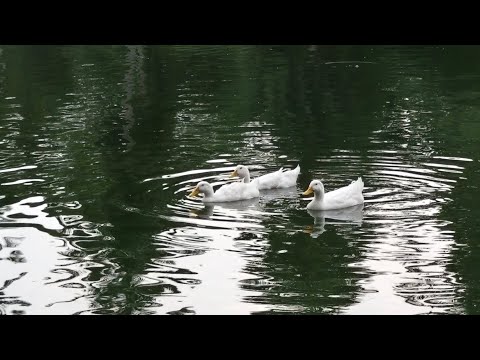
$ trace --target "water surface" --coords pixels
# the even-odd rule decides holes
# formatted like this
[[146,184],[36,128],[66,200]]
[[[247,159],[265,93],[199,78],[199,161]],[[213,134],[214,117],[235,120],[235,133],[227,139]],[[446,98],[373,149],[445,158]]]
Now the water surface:
[[[479,198],[480,167],[478,153],[480,142],[480,47],[337,46],[0,46],[0,314],[479,314],[480,293]],[[253,177],[282,168],[302,167],[297,186],[290,189],[263,191],[259,199],[206,206],[187,195],[199,180],[205,180],[217,187],[233,180],[228,176],[236,164],[249,165]],[[312,212],[305,209],[307,202],[301,195],[312,179],[322,179],[327,191],[347,185],[361,175],[365,184],[365,205],[336,212]]]

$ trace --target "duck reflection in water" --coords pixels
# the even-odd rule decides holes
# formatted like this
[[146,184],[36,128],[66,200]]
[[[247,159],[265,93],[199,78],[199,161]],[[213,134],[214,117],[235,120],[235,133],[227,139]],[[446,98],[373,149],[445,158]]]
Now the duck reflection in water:
[[[320,235],[325,232],[325,224],[342,224],[361,225],[363,220],[363,212],[364,204],[360,204],[358,205],[346,208],[334,210],[306,210],[314,219],[314,224],[307,227],[303,232],[310,234],[311,238],[316,238]],[[331,221],[326,221],[325,219],[339,220],[341,222]]]
[[231,210],[244,211],[251,209],[255,209],[259,203],[259,198],[254,198],[252,199],[243,200],[231,202],[205,203],[203,209],[194,209],[190,210],[190,216],[198,217],[204,219],[208,219],[214,215],[214,209],[217,208],[217,215],[227,214],[231,214]]

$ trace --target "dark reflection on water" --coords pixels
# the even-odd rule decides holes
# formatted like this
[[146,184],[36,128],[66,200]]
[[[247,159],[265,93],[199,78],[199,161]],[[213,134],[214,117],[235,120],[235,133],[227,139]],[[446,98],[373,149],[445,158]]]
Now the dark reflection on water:
[[[0,46],[0,314],[268,314],[272,313],[377,314],[479,313],[478,229],[479,123],[478,47],[331,46]],[[248,164],[252,177],[300,164],[301,171],[296,188],[262,191],[260,199],[210,205],[186,196],[200,179],[217,187],[233,180],[228,175],[237,163]],[[327,192],[346,185],[361,175],[365,182],[365,205],[331,212],[306,211],[308,200],[300,195],[313,178],[322,179]]]

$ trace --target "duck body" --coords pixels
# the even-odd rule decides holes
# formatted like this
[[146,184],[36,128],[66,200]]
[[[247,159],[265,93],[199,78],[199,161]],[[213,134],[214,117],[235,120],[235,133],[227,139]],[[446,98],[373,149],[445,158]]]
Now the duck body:
[[229,202],[251,199],[259,197],[259,190],[255,184],[251,183],[236,182],[224,185],[214,192],[212,185],[202,180],[189,195],[193,197],[200,193],[205,194],[202,200],[204,203]]
[[290,170],[286,170],[281,168],[277,171],[264,175],[258,177],[251,181],[250,180],[250,175],[248,167],[242,165],[238,165],[235,170],[230,176],[238,176],[243,179],[244,183],[251,183],[256,185],[259,190],[278,189],[291,187],[296,185],[297,179],[300,172],[300,168],[299,164],[295,169]]
[[363,192],[364,184],[360,176],[356,181],[353,181],[350,185],[325,193],[323,184],[318,180],[314,180],[310,183],[309,188],[302,195],[306,195],[314,193],[314,199],[307,205],[307,209],[312,210],[333,210],[346,208],[365,203],[364,202]]

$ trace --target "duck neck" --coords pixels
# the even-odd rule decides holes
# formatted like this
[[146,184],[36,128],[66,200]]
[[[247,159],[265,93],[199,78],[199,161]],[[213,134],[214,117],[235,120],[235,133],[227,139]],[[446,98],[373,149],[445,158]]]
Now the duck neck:
[[250,175],[248,171],[247,171],[246,175],[243,180],[245,184],[246,183],[250,183]]
[[314,192],[314,198],[311,202],[319,204],[323,202],[324,196],[324,191],[320,190]]
[[209,184],[208,188],[204,192],[204,197],[205,199],[209,199],[213,197],[214,193],[213,187]]

